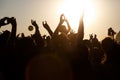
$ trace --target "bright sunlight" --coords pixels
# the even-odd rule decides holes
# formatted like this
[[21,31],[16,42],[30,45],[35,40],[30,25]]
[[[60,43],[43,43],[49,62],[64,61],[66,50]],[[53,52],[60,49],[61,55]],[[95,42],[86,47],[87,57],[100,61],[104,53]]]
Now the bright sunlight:
[[62,5],[59,11],[59,14],[65,13],[64,14],[68,20],[71,26],[74,31],[77,31],[80,18],[84,10],[84,21],[85,25],[87,25],[91,23],[91,21],[93,21],[95,17],[95,8],[93,4],[93,1],[91,0],[63,0]]

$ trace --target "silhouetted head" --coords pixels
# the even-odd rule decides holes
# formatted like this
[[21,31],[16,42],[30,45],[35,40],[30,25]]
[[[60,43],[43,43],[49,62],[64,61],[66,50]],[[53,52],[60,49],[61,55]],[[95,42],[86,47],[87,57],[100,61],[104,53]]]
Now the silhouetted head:
[[10,37],[10,31],[6,30],[7,31],[3,31],[3,32],[0,36],[0,47],[2,47],[2,46],[7,44]]
[[90,59],[93,63],[97,64],[100,64],[104,56],[104,54],[102,50],[97,48],[94,48],[90,50]]
[[5,32],[4,30],[2,35],[1,33],[2,40],[7,40],[8,39],[10,35],[10,31],[6,30]]
[[74,48],[73,61],[77,62],[75,61],[80,62],[86,63],[87,61],[88,63],[88,53],[89,55],[88,49],[85,45],[81,44],[79,44],[75,47]]
[[60,32],[63,33],[67,34],[67,30],[65,25],[61,25],[60,28]]
[[109,37],[106,37],[106,38],[102,40],[102,47],[105,52],[109,52],[114,45],[115,41],[114,43],[114,40]]
[[108,34],[109,36],[113,36],[117,33],[110,27],[108,30]]
[[95,33],[94,38],[97,38],[97,35]]
[[10,31],[6,30],[2,32],[4,33],[2,34],[10,34]]

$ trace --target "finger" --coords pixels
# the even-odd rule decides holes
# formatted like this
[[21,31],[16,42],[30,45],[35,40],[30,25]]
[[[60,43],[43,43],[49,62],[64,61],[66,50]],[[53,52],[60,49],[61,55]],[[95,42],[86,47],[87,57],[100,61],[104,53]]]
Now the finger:
[[47,24],[47,21],[45,21],[45,24]]
[[31,23],[33,23],[33,20],[31,18]]
[[42,21],[43,26],[44,25],[44,21]]

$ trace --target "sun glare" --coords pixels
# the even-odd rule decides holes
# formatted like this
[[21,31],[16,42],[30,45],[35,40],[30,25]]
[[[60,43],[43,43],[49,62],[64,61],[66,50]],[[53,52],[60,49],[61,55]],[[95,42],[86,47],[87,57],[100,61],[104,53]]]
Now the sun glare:
[[59,14],[65,13],[64,14],[68,20],[71,26],[74,31],[77,31],[80,18],[84,10],[84,20],[85,24],[87,24],[92,23],[90,22],[94,19],[95,13],[95,11],[92,0],[63,0],[61,7],[59,11]]

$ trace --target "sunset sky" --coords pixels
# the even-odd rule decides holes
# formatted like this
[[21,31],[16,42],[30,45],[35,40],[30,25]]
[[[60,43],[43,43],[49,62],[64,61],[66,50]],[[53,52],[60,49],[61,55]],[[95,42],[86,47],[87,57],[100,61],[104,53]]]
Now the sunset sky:
[[[59,18],[61,13],[64,13],[66,17],[70,23],[71,26],[74,31],[78,31],[77,30],[81,12],[82,14],[82,10],[84,7],[85,11],[84,19],[85,29],[85,38],[89,38],[89,34],[94,33],[98,35],[98,39],[100,40],[107,36],[107,29],[110,27],[112,27],[117,33],[120,29],[120,0],[0,0],[0,19],[6,16],[9,17],[15,17],[17,21],[17,33],[21,33],[23,32],[26,34],[24,35],[29,35],[33,33],[35,31],[30,32],[29,30],[28,32],[28,26],[31,25],[31,19],[36,20],[40,28],[40,31],[42,35],[46,34],[48,35],[47,31],[43,28],[42,23],[42,21],[46,20],[50,26],[53,31],[54,31],[57,26],[59,22]],[[2,27],[0,31],[3,30],[7,29],[10,30],[10,25],[7,26],[3,27]]]

